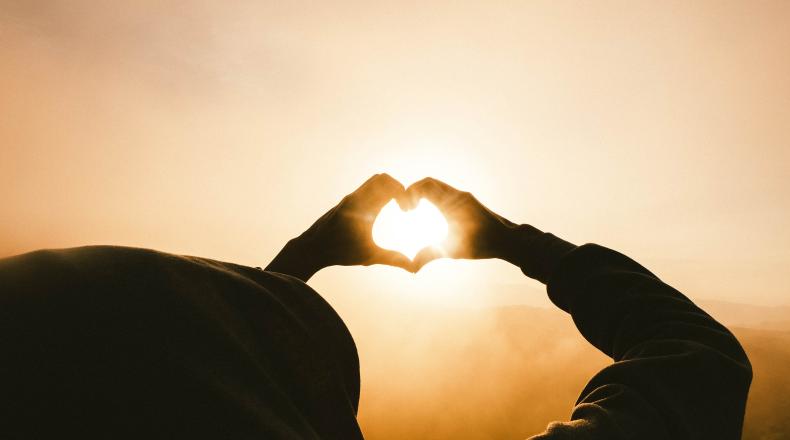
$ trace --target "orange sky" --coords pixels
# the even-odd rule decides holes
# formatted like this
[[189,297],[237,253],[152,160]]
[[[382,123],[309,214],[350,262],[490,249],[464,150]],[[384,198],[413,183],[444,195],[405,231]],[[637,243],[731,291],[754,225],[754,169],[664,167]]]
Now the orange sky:
[[[790,262],[790,197],[786,196],[790,170],[790,7],[789,1],[537,2],[358,2],[129,2],[0,0],[0,256],[41,248],[104,243],[147,247],[264,266],[282,246],[372,173],[386,171],[407,183],[429,174],[474,193],[491,208],[514,221],[534,224],[577,243],[598,242],[629,254],[692,297],[769,304],[790,304],[786,275]],[[512,302],[545,303],[536,285],[502,262],[439,262],[414,277],[390,268],[334,268],[322,272],[310,283],[340,304],[364,291],[460,305]]]

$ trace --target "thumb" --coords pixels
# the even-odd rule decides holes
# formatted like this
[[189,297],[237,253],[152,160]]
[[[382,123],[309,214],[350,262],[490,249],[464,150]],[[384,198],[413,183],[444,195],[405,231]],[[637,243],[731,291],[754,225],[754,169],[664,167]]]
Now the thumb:
[[436,246],[430,246],[424,248],[418,252],[414,259],[412,263],[413,267],[413,270],[415,273],[422,269],[423,266],[436,259],[443,258],[447,256],[445,252],[440,248]]
[[416,272],[413,262],[407,257],[399,252],[385,249],[381,249],[376,252],[371,260],[371,264],[384,264],[401,268],[409,272]]

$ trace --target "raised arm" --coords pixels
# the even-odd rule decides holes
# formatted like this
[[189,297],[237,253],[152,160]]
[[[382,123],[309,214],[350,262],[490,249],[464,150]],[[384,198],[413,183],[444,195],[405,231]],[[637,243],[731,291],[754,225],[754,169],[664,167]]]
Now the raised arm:
[[615,361],[592,378],[577,401],[569,422],[551,424],[546,432],[533,439],[660,439],[740,439],[746,399],[751,378],[751,367],[743,350],[733,335],[687,298],[631,259],[610,249],[591,244],[578,247],[528,225],[516,225],[487,209],[470,195],[433,179],[425,179],[406,190],[411,198],[427,197],[442,209],[450,222],[452,233],[443,249],[427,249],[418,256],[418,266],[443,256],[458,258],[500,258],[517,265],[525,274],[546,284],[550,299],[560,308],[570,314],[583,336]]

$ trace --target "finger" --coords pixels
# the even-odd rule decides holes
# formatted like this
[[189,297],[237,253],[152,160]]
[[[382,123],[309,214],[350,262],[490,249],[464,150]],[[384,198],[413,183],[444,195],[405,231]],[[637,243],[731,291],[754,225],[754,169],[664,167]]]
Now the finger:
[[404,191],[401,195],[395,198],[396,201],[399,207],[402,211],[408,211],[412,210],[416,208],[416,204],[412,200],[412,199],[408,197]]
[[354,191],[355,193],[359,192],[364,188],[365,188],[371,184],[371,182],[372,182],[381,176],[381,173],[378,174],[374,174],[369,178]]
[[445,183],[433,178],[427,177],[409,186],[405,193],[412,204],[416,205],[421,198],[426,198],[440,208],[446,207],[455,199],[457,194],[460,194],[460,191]]
[[374,210],[379,210],[392,199],[396,199],[401,207],[408,206],[405,195],[405,187],[398,181],[386,173],[382,173],[372,177],[355,192],[365,204]]
[[446,253],[438,247],[434,246],[429,246],[419,251],[412,261],[413,269],[415,273],[422,269],[425,265],[432,261],[437,259],[447,257]]
[[412,273],[415,272],[413,262],[406,256],[396,251],[381,249],[374,256],[371,262],[373,264],[383,264],[401,268]]
[[460,191],[447,183],[435,178],[431,177],[426,177],[412,184],[409,188],[430,184],[436,185],[446,191],[451,192],[460,192]]

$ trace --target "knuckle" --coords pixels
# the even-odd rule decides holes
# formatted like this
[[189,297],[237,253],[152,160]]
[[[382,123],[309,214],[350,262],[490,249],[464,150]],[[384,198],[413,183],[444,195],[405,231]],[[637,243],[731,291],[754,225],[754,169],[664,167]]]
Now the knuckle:
[[358,195],[355,192],[344,197],[339,204],[340,206],[345,207],[351,206],[354,205],[357,200]]
[[427,184],[427,183],[432,181],[434,179],[430,177],[426,177],[422,179],[415,183],[415,185],[422,185]]

